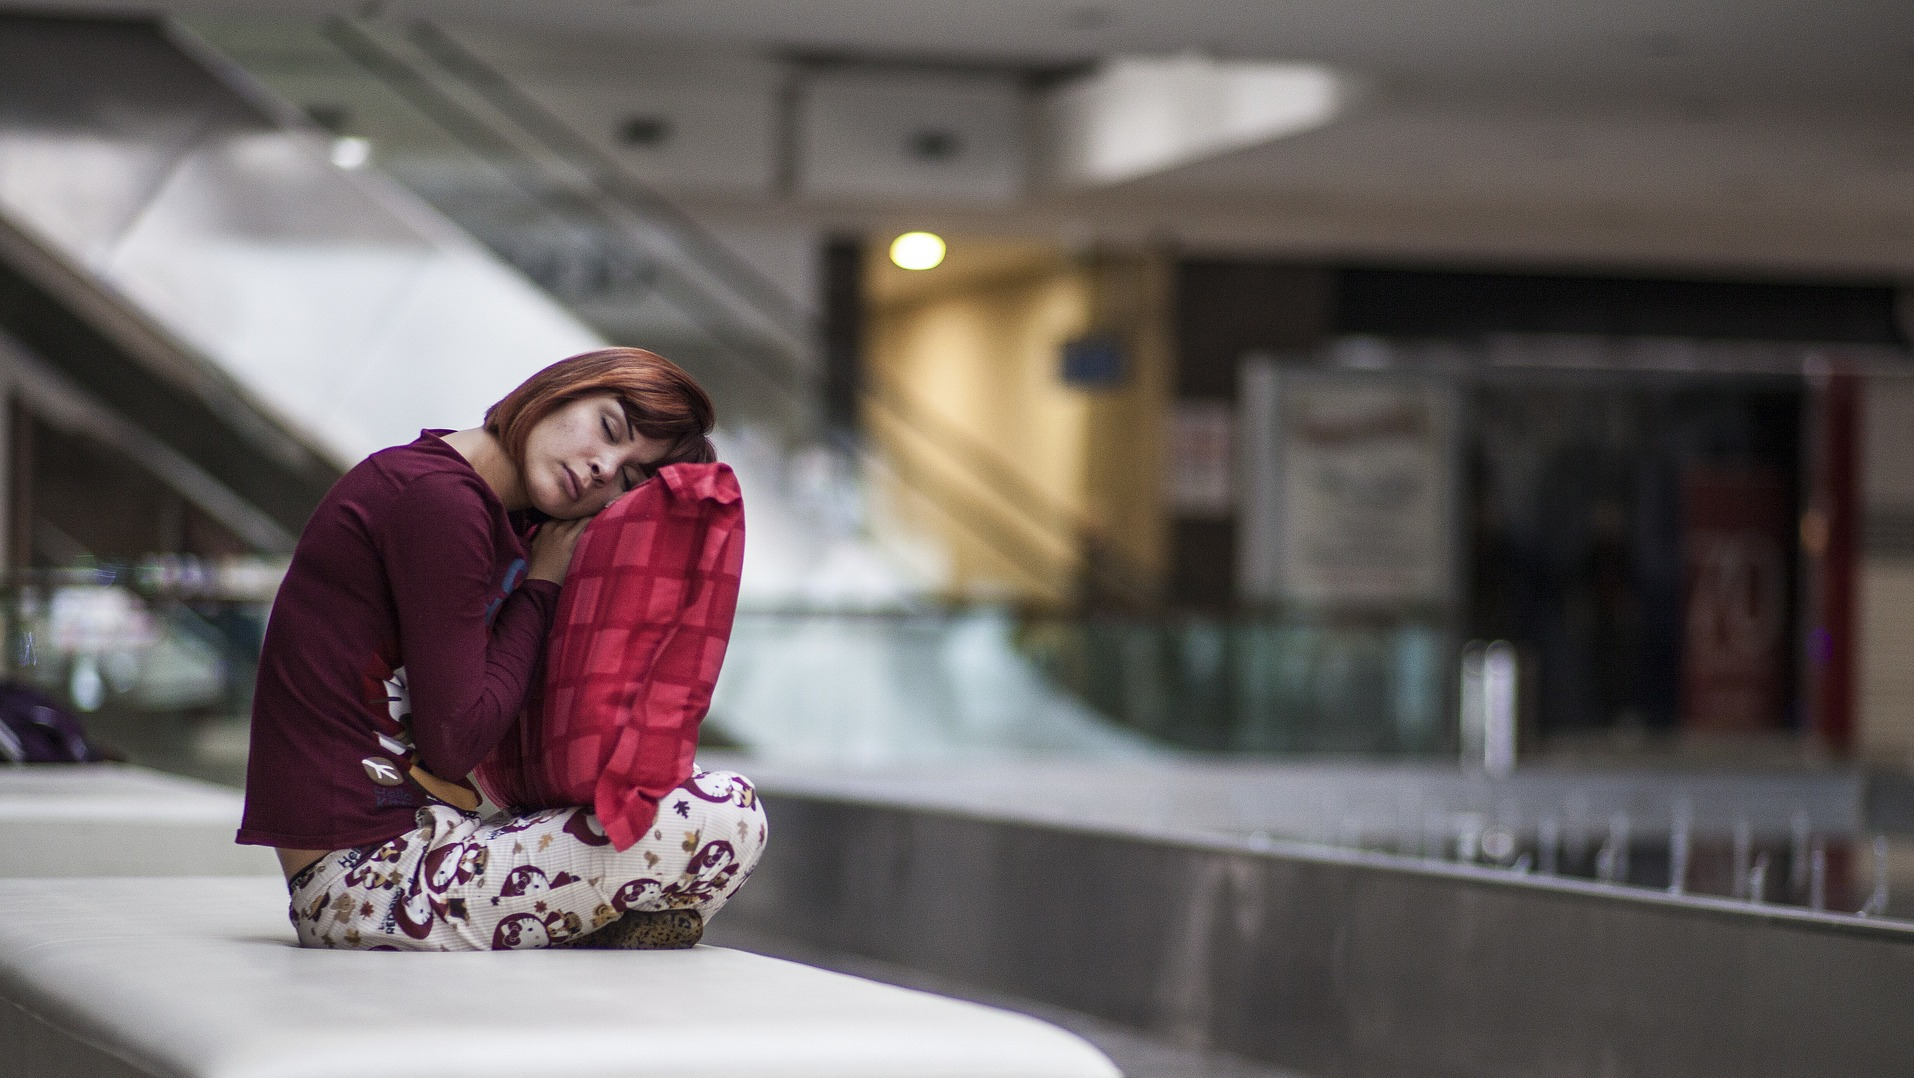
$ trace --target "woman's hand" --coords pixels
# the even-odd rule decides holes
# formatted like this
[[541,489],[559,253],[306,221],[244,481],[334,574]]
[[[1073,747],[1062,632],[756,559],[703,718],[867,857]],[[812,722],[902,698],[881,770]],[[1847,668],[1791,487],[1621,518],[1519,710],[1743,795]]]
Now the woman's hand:
[[531,544],[529,578],[544,580],[562,584],[567,574],[571,558],[579,537],[590,522],[590,516],[575,519],[546,521],[538,527]]

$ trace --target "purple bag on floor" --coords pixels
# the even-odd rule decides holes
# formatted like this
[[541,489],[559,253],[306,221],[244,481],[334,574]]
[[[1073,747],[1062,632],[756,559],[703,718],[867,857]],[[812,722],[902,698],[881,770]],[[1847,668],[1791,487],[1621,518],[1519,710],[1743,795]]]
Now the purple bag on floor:
[[77,718],[42,693],[17,683],[0,682],[0,760],[9,763],[71,763],[100,761],[107,758],[87,737]]

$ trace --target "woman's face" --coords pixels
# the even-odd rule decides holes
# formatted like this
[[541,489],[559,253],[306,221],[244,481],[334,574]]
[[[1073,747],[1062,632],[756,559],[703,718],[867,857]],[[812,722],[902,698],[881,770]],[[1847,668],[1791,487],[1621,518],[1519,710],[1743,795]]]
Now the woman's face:
[[615,394],[596,394],[575,399],[554,410],[532,427],[526,440],[521,472],[525,494],[531,506],[556,519],[574,519],[594,514],[650,476],[653,467],[671,447],[667,440],[644,436],[631,427]]

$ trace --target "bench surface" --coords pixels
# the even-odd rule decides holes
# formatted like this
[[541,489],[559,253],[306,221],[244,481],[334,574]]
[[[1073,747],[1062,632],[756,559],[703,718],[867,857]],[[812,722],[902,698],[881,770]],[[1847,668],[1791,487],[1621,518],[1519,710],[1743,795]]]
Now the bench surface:
[[0,877],[68,876],[281,875],[272,850],[233,843],[244,801],[238,791],[124,764],[43,764],[0,768]]
[[191,1076],[195,1078],[417,1078],[715,1076],[1116,1078],[1117,1071],[1100,1052],[1075,1036],[1032,1018],[738,951],[705,946],[679,952],[587,951],[428,954],[315,951],[294,947],[283,884],[277,878],[0,878],[0,1075],[86,1074]]

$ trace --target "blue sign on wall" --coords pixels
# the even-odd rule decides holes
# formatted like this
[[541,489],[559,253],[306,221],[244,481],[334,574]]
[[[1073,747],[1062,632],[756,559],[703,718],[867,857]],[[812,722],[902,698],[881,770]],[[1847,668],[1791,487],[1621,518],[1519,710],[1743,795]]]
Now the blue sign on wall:
[[1121,385],[1127,374],[1127,354],[1122,341],[1112,335],[1092,334],[1067,341],[1062,348],[1061,376],[1065,384],[1087,389],[1108,389]]

